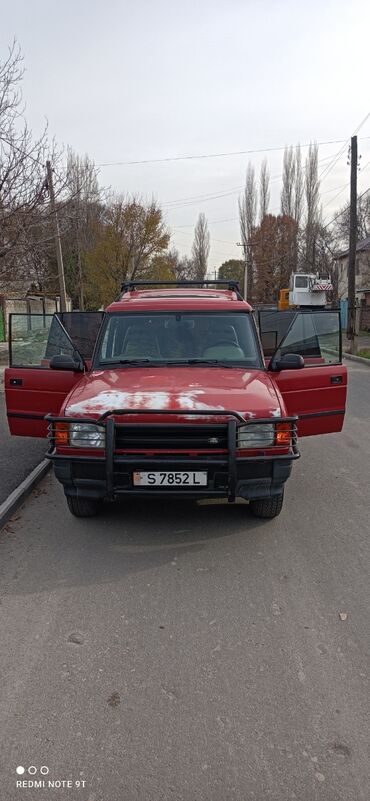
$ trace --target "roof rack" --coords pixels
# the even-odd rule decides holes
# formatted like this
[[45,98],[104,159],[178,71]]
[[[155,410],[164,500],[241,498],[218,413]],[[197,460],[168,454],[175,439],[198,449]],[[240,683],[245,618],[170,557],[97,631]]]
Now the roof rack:
[[138,287],[142,288],[155,286],[156,287],[170,286],[173,287],[188,287],[192,286],[197,287],[201,287],[209,285],[216,286],[223,286],[232,291],[235,291],[239,299],[243,299],[241,295],[238,281],[232,280],[211,279],[209,280],[195,280],[151,281],[139,281],[133,280],[122,283],[121,288],[122,292],[133,290]]

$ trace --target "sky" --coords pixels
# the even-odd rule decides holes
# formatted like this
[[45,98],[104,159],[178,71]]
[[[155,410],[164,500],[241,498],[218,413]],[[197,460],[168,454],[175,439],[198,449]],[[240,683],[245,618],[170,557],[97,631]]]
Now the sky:
[[[257,179],[262,159],[267,158],[271,181],[270,212],[279,213],[283,146],[321,142],[319,153],[323,217],[327,222],[349,198],[349,170],[346,150],[333,166],[334,157],[370,112],[368,39],[370,6],[367,0],[309,0],[137,0],[11,0],[1,0],[0,61],[15,36],[22,48],[26,70],[23,87],[27,118],[35,133],[40,131],[47,117],[50,131],[57,141],[83,155],[87,153],[97,166],[113,162],[143,161],[148,163],[99,166],[99,182],[119,193],[134,193],[149,199],[154,196],[162,208],[171,232],[171,244],[184,254],[190,254],[194,226],[200,212],[206,213],[211,237],[209,273],[229,258],[241,258],[237,200],[243,188],[248,160],[254,165]],[[361,169],[358,175],[359,192],[370,187],[370,115],[358,132]],[[207,158],[177,160],[182,156],[207,155]],[[308,147],[301,147],[304,158]]]

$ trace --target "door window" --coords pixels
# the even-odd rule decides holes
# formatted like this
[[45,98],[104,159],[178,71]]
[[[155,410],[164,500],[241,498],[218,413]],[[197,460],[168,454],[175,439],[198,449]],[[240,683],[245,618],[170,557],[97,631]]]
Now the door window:
[[104,312],[100,311],[83,312],[79,311],[74,311],[70,312],[58,312],[56,315],[61,322],[70,339],[84,360],[90,360],[92,357],[97,337],[104,314]]
[[300,354],[304,359],[306,367],[341,363],[341,340],[340,317],[339,312],[325,311],[317,312],[297,312],[290,327],[275,353],[272,361],[278,360],[283,355],[289,353]]
[[75,361],[80,361],[81,357],[56,315],[49,315],[35,314],[31,315],[23,314],[10,314],[10,367],[26,367],[49,368],[50,358],[55,355],[70,355]]
[[290,310],[278,311],[274,310],[260,310],[258,316],[260,335],[264,357],[270,357],[274,354],[296,315],[296,310]]

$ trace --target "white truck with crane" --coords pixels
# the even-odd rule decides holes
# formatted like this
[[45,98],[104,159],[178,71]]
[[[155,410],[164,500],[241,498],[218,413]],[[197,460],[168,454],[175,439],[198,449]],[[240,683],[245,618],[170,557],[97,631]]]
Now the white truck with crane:
[[279,293],[278,309],[281,310],[292,308],[305,308],[320,307],[324,308],[327,304],[327,293],[334,288],[329,278],[320,277],[318,273],[312,273],[294,272],[291,276],[289,289],[282,289]]

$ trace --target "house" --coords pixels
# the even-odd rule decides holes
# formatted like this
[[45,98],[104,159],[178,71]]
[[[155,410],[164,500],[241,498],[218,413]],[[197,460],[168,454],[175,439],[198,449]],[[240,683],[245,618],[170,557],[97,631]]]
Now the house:
[[[355,285],[356,295],[361,306],[365,301],[364,292],[370,285],[370,237],[367,238],[357,243],[356,250]],[[348,261],[349,251],[347,250],[336,255],[334,259],[334,273],[337,279],[338,291],[338,296],[339,300],[344,300],[348,298]]]
[[361,330],[370,331],[370,283],[367,288],[363,289],[362,295],[363,299],[361,303],[361,307],[360,326]]

